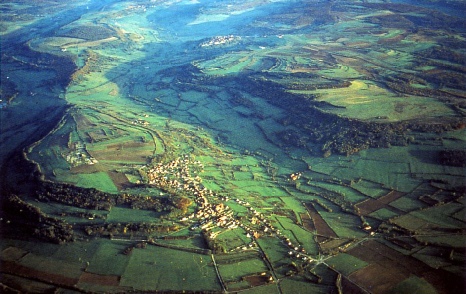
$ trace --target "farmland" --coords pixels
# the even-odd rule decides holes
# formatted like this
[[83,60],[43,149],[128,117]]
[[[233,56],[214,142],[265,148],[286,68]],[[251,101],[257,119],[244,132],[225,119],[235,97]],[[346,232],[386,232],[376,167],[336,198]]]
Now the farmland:
[[[104,1],[75,7],[69,20],[38,18],[38,27],[10,16],[12,25],[26,27],[19,42],[5,30],[9,43],[2,58],[9,79],[2,73],[2,95],[19,90],[2,111],[8,119],[2,139],[12,150],[2,152],[2,203],[0,255],[2,261],[0,282],[6,290],[25,292],[111,292],[298,293],[368,292],[373,293],[458,293],[464,280],[465,225],[464,148],[466,133],[464,114],[464,21],[427,8],[377,1],[313,2],[229,1],[233,4],[180,1]],[[63,84],[57,84],[58,76],[65,75],[62,58],[74,64]],[[48,63],[33,54],[50,54],[54,59]],[[27,68],[32,89],[21,77]],[[43,126],[27,130],[38,117]],[[40,96],[44,102],[36,110],[32,105]],[[12,118],[24,124],[15,129]],[[69,10],[56,6],[57,15]]]

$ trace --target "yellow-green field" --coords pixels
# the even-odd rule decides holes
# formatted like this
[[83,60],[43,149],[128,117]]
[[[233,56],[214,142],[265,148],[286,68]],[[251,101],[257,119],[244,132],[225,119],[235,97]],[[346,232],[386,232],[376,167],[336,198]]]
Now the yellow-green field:
[[[1,22],[3,55],[2,94],[2,145],[12,148],[0,151],[5,199],[0,248],[2,285],[13,292],[115,292],[298,293],[458,293],[464,279],[465,222],[464,149],[466,138],[464,70],[464,20],[420,7],[375,1],[312,2],[254,1],[106,1],[85,4],[73,3],[73,11],[57,4],[50,19],[36,14],[33,22],[19,17],[26,4],[0,5],[9,16]],[[60,79],[66,59],[75,66],[64,81]],[[52,11],[42,4],[38,6],[43,13]]]

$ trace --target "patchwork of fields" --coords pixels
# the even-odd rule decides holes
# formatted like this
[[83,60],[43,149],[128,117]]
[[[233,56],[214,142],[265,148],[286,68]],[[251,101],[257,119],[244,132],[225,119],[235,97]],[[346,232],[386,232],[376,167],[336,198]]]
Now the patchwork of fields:
[[[9,182],[10,197],[6,197],[0,246],[2,288],[24,292],[148,292],[159,291],[216,293],[220,292],[265,293],[455,293],[463,287],[465,258],[465,154],[464,85],[464,21],[430,9],[377,1],[345,1],[334,3],[315,1],[260,1],[217,3],[186,1],[106,1],[75,8],[83,14],[53,29],[53,35],[42,26],[33,31],[34,23],[22,23],[30,31],[27,54],[7,49],[5,60],[12,81],[21,80],[15,67],[29,66],[38,72],[44,66],[43,81],[37,92],[56,91],[47,77],[58,69],[28,55],[34,52],[70,59],[76,67],[60,95],[63,111],[57,124],[26,141],[27,132],[8,130],[5,142],[13,142],[13,133],[29,143],[4,173]],[[20,95],[2,111],[12,111],[27,97],[36,97],[32,94]]]

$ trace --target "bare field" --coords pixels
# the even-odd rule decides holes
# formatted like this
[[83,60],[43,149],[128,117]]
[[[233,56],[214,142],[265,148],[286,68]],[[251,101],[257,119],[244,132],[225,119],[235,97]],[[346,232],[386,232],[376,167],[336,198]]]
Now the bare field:
[[145,164],[147,162],[147,158],[153,154],[149,151],[136,151],[132,150],[118,151],[107,150],[103,151],[99,150],[93,150],[88,152],[95,158],[100,161],[128,162],[135,163]]
[[127,186],[131,184],[130,182],[124,173],[113,171],[108,171],[107,173],[110,177],[115,185],[118,189],[118,190],[122,190],[123,189]]
[[306,204],[306,208],[308,211],[314,223],[317,233],[321,236],[316,236],[320,243],[321,242],[328,238],[338,238],[338,236],[333,230],[320,215],[317,211],[313,206],[312,204]]
[[61,286],[70,287],[74,287],[79,280],[78,279],[65,276],[58,274],[50,273],[43,271],[38,270],[21,265],[15,262],[9,261],[2,261],[1,271],[4,273],[8,273],[14,275],[34,279],[45,282],[50,283]]
[[105,286],[119,286],[120,278],[120,276],[106,275],[102,275],[85,272],[80,276],[79,283],[84,283],[95,284]]
[[367,241],[361,245],[346,252],[370,264],[370,265],[350,275],[349,279],[365,289],[379,289],[374,292],[386,292],[394,287],[400,282],[406,279],[412,274],[424,278],[441,293],[448,293],[452,289],[458,288],[461,282],[454,278],[455,275],[442,269],[434,269],[428,266],[424,263],[412,257],[403,254],[383,244],[376,241]]
[[386,293],[396,285],[410,276],[408,275],[410,274],[402,273],[395,268],[388,268],[381,264],[376,263],[372,263],[366,267],[355,272],[348,276],[349,280],[356,284],[362,288],[373,293]]
[[373,212],[382,208],[387,208],[387,207],[391,202],[396,200],[404,196],[406,193],[401,192],[392,190],[387,194],[376,199],[368,199],[355,205],[355,207],[359,210],[362,215],[367,215]]

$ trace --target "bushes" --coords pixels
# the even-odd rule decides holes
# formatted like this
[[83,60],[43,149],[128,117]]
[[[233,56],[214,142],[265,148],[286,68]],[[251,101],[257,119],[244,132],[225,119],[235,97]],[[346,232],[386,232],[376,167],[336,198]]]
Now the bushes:
[[148,223],[142,222],[140,223],[115,223],[86,226],[84,230],[89,235],[95,235],[110,236],[128,234],[134,234],[147,235],[153,233],[164,233],[173,232],[179,230],[178,226],[174,225],[165,225],[153,223]]
[[50,201],[50,200],[78,207],[97,210],[110,210],[112,206],[116,204],[116,199],[114,195],[96,190],[92,188],[83,188],[74,186],[69,184],[47,182],[43,182],[37,193],[37,198],[46,201]]
[[446,165],[460,167],[465,167],[466,165],[466,151],[464,150],[444,150],[439,152],[439,160],[442,165]]
[[68,242],[73,242],[75,238],[72,226],[59,219],[51,217],[40,211],[40,209],[24,201],[15,195],[11,195],[7,198],[6,202],[8,209],[6,212],[10,217],[15,218],[22,227],[26,233],[30,233],[35,236],[47,241],[60,244]]
[[173,206],[172,202],[166,197],[159,198],[125,194],[117,195],[104,192],[91,188],[83,188],[68,184],[47,182],[42,182],[41,186],[38,190],[36,195],[38,199],[45,201],[53,201],[77,207],[96,210],[103,210],[110,211],[113,206],[128,206],[134,209],[139,209],[159,211],[172,210]]

